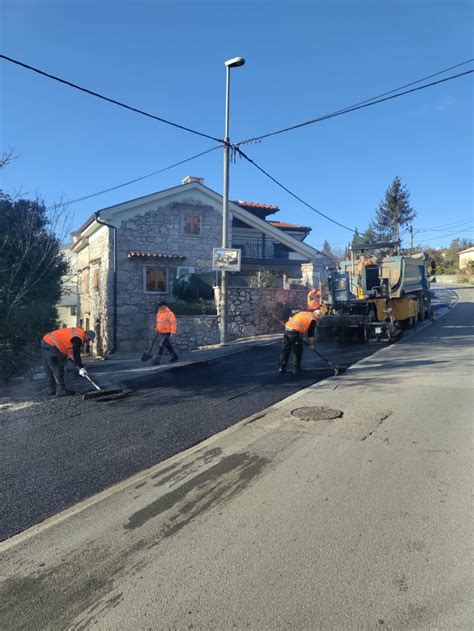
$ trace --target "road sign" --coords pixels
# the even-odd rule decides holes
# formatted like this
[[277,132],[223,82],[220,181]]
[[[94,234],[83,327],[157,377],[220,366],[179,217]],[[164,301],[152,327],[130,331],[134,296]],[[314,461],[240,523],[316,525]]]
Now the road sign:
[[212,269],[219,271],[226,271],[239,272],[241,269],[241,249],[223,248],[213,248],[213,264]]

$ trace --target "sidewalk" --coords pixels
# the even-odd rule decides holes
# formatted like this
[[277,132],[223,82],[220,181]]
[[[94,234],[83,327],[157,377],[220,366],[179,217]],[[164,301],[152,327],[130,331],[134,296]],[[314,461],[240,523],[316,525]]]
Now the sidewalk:
[[[0,565],[6,578],[0,590],[0,609],[5,629],[75,628],[124,629],[352,629],[465,629],[473,628],[471,559],[472,407],[473,314],[472,291],[463,290],[460,302],[439,321],[351,367],[343,376],[326,380],[295,395],[191,449],[124,482],[1,544]],[[298,408],[326,407],[343,412],[333,421],[301,420],[294,415]]]

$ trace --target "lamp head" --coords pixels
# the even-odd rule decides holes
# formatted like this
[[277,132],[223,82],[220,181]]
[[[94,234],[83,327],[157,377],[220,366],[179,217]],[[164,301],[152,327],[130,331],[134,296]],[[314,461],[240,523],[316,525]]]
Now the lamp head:
[[232,68],[244,65],[246,60],[242,57],[236,57],[225,61],[225,65],[229,68]]

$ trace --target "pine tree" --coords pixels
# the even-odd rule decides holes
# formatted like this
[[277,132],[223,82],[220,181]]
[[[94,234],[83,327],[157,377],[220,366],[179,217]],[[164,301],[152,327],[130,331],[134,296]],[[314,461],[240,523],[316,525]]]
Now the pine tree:
[[328,256],[332,256],[333,253],[332,252],[331,247],[329,243],[326,238],[323,244],[322,249],[322,253]]
[[402,184],[399,177],[395,177],[390,187],[386,190],[384,199],[380,203],[376,213],[376,218],[374,224],[375,229],[383,239],[394,240],[398,239],[400,234],[400,227],[410,224],[416,216],[416,212],[410,205],[410,194],[406,186]]
[[353,248],[358,246],[365,241],[363,237],[359,232],[357,228],[355,228],[355,230],[351,245],[352,249]]
[[378,235],[372,223],[370,223],[363,235],[363,241],[366,243],[373,243],[378,241]]

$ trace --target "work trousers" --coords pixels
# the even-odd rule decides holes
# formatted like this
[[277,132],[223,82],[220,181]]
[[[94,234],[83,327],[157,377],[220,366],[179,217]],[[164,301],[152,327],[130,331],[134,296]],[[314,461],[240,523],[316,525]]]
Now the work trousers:
[[158,351],[158,355],[161,357],[165,349],[173,356],[177,356],[172,346],[170,341],[171,333],[160,333],[160,339]]
[[280,354],[279,365],[282,367],[286,367],[291,353],[293,351],[294,370],[300,370],[301,366],[301,360],[303,352],[303,337],[298,331],[285,330],[282,343],[282,350]]
[[55,393],[57,388],[65,388],[65,367],[67,360],[67,356],[60,352],[57,348],[42,341],[41,344],[41,351],[43,367],[48,381],[48,389],[51,394]]

